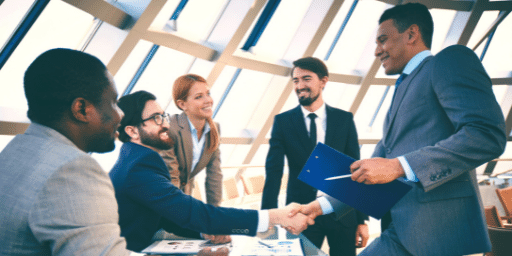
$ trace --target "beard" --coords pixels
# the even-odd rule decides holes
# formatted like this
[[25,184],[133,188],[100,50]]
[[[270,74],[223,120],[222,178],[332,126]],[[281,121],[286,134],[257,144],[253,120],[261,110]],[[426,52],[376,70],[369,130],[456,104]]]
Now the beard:
[[139,129],[140,133],[140,139],[142,143],[142,144],[161,150],[166,150],[171,149],[173,143],[172,139],[168,136],[165,140],[160,137],[160,134],[169,132],[167,128],[162,128],[157,135],[153,135],[145,132],[144,129]]
[[[311,90],[309,89],[302,89],[302,91],[306,91],[309,92],[309,96],[300,96],[298,97],[299,103],[300,105],[305,106],[309,106],[319,98],[319,94],[311,96]],[[296,92],[298,96],[299,95],[301,91],[297,90]]]

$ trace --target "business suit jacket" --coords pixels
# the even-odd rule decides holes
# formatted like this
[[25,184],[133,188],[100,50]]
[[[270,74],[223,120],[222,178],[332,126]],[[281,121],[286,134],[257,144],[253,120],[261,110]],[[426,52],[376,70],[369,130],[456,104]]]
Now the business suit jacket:
[[112,184],[106,173],[91,156],[80,150],[68,139],[57,131],[42,125],[32,123],[24,134],[15,136],[0,154],[0,255],[128,255],[125,239],[121,238],[118,223],[117,205]]
[[503,151],[506,143],[504,117],[492,90],[490,80],[477,56],[467,47],[457,45],[446,48],[434,57],[427,57],[398,87],[393,104],[385,121],[382,140],[377,144],[373,157],[395,158],[403,154],[420,182],[406,182],[413,187],[391,210],[392,223],[401,242],[408,251],[415,255],[464,255],[487,251],[491,249],[475,173],[476,167],[499,156]]
[[204,148],[201,156],[193,171],[192,169],[193,153],[193,146],[191,129],[185,112],[171,116],[169,134],[174,141],[174,146],[171,150],[162,151],[161,154],[171,174],[171,179],[173,184],[183,190],[185,194],[191,195],[194,185],[194,176],[206,167],[206,176],[205,187],[207,203],[218,206],[222,199],[222,182],[223,178],[220,166],[220,150],[218,147],[213,153],[208,153],[206,149],[210,142],[210,133],[206,133]]
[[[144,146],[129,142],[123,144],[119,157],[110,174],[119,206],[119,224],[121,228],[121,235],[126,238],[130,250],[139,251],[148,246],[155,232],[162,228],[168,228],[169,221],[173,222],[180,227],[207,234],[241,234],[254,236],[257,230],[258,220],[258,213],[254,210],[245,210],[230,208],[216,207],[202,202],[184,194],[180,189],[171,184],[169,172],[163,160],[158,153]],[[167,229],[170,233],[176,231]]]
[[[264,189],[262,197],[262,209],[277,208],[277,200],[280,189],[284,163],[284,155],[288,161],[289,172],[286,203],[296,202],[302,204],[306,204],[316,199],[317,193],[316,189],[299,180],[298,176],[314,148],[311,144],[304,120],[304,117],[300,105],[293,109],[275,116],[269,144],[270,144],[265,166],[266,170],[266,177]],[[325,144],[356,159],[360,159],[357,133],[352,114],[336,108],[326,105],[327,124]],[[352,211],[339,220],[346,226],[352,226],[363,223],[367,216],[357,211]]]

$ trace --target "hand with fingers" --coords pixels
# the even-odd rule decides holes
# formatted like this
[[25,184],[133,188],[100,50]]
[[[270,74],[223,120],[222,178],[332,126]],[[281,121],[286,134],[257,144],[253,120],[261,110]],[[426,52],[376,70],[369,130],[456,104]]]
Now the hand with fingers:
[[211,243],[216,244],[222,244],[231,242],[231,236],[227,235],[214,235],[202,234],[204,239],[209,240],[210,240]]
[[382,184],[391,182],[400,177],[405,177],[405,173],[401,165],[399,160],[396,158],[392,159],[380,158],[373,158],[356,161],[350,166],[352,174],[352,180],[369,185],[376,184]]

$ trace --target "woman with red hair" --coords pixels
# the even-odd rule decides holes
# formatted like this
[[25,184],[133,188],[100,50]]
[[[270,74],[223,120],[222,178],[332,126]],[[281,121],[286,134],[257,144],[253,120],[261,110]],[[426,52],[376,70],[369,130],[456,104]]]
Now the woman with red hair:
[[205,187],[207,203],[217,206],[220,204],[222,197],[222,173],[220,167],[219,133],[218,124],[214,123],[212,118],[213,112],[212,108],[213,101],[210,95],[209,87],[203,77],[193,74],[187,74],[176,79],[172,88],[174,102],[179,109],[184,112],[171,116],[169,134],[175,143],[172,149],[162,152],[162,156],[169,169],[172,183],[190,195],[194,186],[194,177],[202,170],[206,167],[206,176]]

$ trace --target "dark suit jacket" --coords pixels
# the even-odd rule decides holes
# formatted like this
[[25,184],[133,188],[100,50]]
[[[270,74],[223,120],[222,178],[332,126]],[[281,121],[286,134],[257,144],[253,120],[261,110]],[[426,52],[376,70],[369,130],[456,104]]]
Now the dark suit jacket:
[[[231,208],[215,207],[202,202],[184,194],[181,190],[170,183],[169,173],[164,162],[158,153],[144,146],[128,142],[123,144],[118,160],[109,174],[114,186],[116,198],[119,206],[119,224],[121,228],[121,235],[126,238],[129,250],[140,251],[149,245],[154,234],[161,228],[172,229],[167,231],[174,232],[175,223],[184,228],[207,234],[242,234],[255,236],[258,223],[258,213],[254,210],[244,210]],[[173,220],[170,224],[168,220]]]
[[492,84],[481,63],[473,51],[463,46],[457,45],[446,48],[433,57],[427,57],[399,86],[384,125],[383,138],[377,145],[373,157],[394,158],[403,154],[420,182],[407,182],[414,188],[391,209],[392,223],[401,242],[408,251],[415,255],[468,255],[491,250],[480,196],[476,180],[475,168],[501,155],[506,143],[504,117],[492,90]]
[[[262,200],[262,209],[277,208],[277,200],[280,189],[284,163],[284,156],[288,157],[289,175],[287,189],[287,196],[286,203],[296,202],[302,204],[306,204],[316,199],[317,189],[316,189],[297,179],[298,176],[306,162],[312,151],[313,147],[310,142],[303,114],[300,106],[275,116],[270,140],[269,142],[270,146],[266,161],[266,177]],[[353,117],[351,113],[326,105],[327,124],[325,144],[356,159],[360,158],[358,139]],[[341,219],[341,222],[347,226],[352,226],[363,223],[367,216],[357,211],[353,211]]]
[[[206,149],[210,142],[210,133],[205,134],[205,140],[204,149],[198,162],[193,171],[192,169],[193,153],[193,146],[191,129],[185,112],[171,116],[170,123],[169,136],[174,140],[174,145],[172,149],[160,152],[170,172],[173,185],[177,186],[184,191],[184,193],[190,195],[194,187],[194,176],[206,167],[206,178],[205,182],[206,202],[213,205],[217,206],[221,203],[222,197],[222,183],[223,177],[220,165],[220,150],[218,147],[213,153],[207,153]],[[218,124],[216,124],[218,129],[220,134],[220,129]]]

